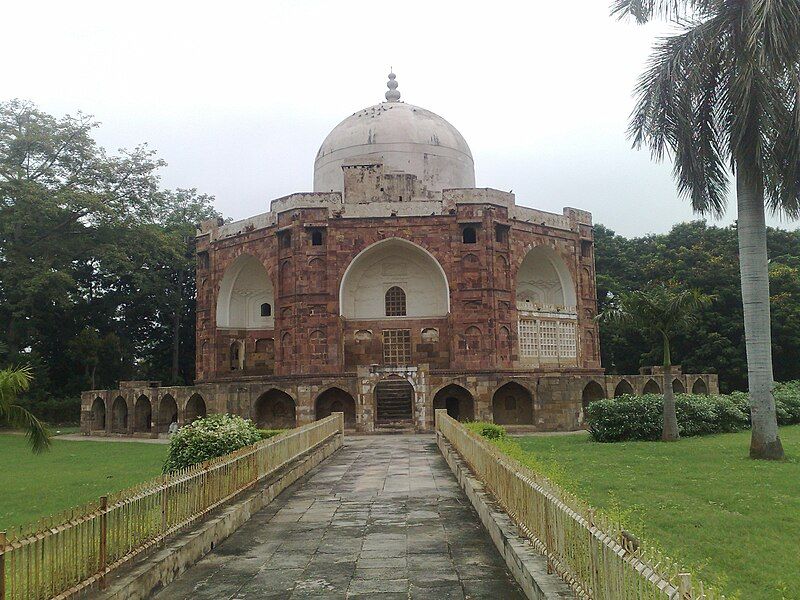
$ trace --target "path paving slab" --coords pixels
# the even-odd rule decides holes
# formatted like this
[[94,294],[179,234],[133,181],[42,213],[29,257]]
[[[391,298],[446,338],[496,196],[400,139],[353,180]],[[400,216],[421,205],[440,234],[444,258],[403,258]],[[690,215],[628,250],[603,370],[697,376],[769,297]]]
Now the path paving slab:
[[347,437],[344,447],[253,517],[203,559],[155,596],[159,600],[351,599],[390,600],[398,599],[521,600],[525,598],[438,450],[433,436],[421,435]]

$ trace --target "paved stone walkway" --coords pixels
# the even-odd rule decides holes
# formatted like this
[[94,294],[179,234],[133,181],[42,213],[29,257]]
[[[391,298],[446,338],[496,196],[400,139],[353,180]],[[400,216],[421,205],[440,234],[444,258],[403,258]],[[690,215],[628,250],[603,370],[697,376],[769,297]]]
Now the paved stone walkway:
[[416,598],[510,600],[525,599],[439,452],[433,436],[372,436],[346,439],[346,446],[257,514],[217,548],[158,594],[158,600],[343,598],[387,600]]

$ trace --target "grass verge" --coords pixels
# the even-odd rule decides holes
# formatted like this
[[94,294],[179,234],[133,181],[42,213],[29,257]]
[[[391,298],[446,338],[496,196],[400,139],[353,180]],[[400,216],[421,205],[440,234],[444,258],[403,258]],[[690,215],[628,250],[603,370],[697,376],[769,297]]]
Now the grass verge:
[[0,530],[27,523],[96,498],[102,495],[123,489],[160,474],[167,450],[167,445],[143,443],[76,441],[53,439],[51,451],[38,455],[31,454],[25,436],[12,434],[0,434],[0,460],[3,466],[0,470]]
[[753,461],[747,456],[750,432],[745,432],[684,439],[676,443],[632,442],[605,444],[592,442],[587,435],[529,436],[497,444],[505,451],[522,460],[597,507],[619,515],[627,526],[680,562],[705,581],[721,588],[728,598],[751,600],[800,599],[800,454],[800,426],[781,427],[781,436],[788,459],[780,462]]

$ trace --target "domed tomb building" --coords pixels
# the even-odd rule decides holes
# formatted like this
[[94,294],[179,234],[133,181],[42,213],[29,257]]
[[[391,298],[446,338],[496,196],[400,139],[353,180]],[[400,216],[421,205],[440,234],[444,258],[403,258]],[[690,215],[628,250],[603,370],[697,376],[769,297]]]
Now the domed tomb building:
[[[592,219],[588,212],[570,207],[556,214],[517,205],[513,193],[475,186],[474,161],[468,143],[454,126],[430,111],[401,101],[394,74],[390,74],[385,101],[356,112],[339,123],[322,142],[314,163],[314,191],[273,199],[269,212],[231,223],[203,223],[197,236],[197,332],[196,385],[189,387],[163,387],[154,382],[121,382],[121,389],[83,393],[83,431],[160,433],[208,412],[232,412],[251,418],[261,427],[286,427],[307,423],[335,412],[344,412],[348,426],[366,432],[382,429],[432,430],[435,408],[445,408],[454,418],[524,425],[545,431],[581,428],[587,401],[614,395],[619,379],[604,377],[599,355]],[[715,376],[700,376],[707,391],[717,389]],[[685,390],[694,384],[678,372]],[[627,386],[641,388],[635,376]]]

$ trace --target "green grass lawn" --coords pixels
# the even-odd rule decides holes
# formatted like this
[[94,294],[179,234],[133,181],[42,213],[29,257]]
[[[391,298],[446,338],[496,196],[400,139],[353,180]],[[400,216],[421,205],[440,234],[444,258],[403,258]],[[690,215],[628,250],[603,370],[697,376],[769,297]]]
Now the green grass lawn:
[[782,462],[753,461],[748,458],[749,432],[684,439],[676,443],[642,442],[603,444],[592,442],[588,435],[550,436],[518,438],[522,447],[567,481],[572,490],[598,508],[616,511],[616,505],[632,512],[625,519],[644,538],[678,560],[706,582],[718,585],[727,597],[748,600],[800,599],[800,425],[781,428],[781,436],[788,459]]
[[38,455],[31,454],[24,436],[0,433],[0,530],[24,524],[141,482],[159,474],[167,452],[167,445],[136,442],[96,442],[53,439],[51,451]]

